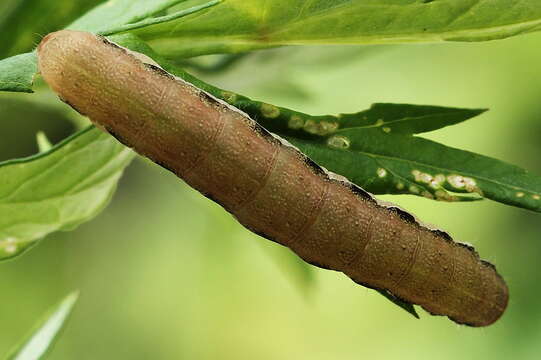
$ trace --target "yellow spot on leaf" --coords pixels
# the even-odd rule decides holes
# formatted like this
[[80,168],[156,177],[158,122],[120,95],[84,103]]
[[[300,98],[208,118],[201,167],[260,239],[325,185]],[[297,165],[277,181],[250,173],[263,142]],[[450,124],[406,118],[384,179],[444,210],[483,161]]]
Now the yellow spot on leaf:
[[280,109],[274,105],[263,103],[261,106],[261,112],[264,117],[269,118],[276,118],[280,116]]
[[289,128],[297,130],[303,128],[304,124],[304,120],[299,116],[298,115],[294,115],[290,117],[288,124]]
[[421,173],[419,177],[421,182],[426,183],[430,183],[433,179],[432,175],[425,173]]
[[437,174],[430,182],[429,184],[432,188],[436,189],[440,188],[445,181],[446,179],[445,175],[441,174]]
[[469,192],[477,192],[481,195],[481,191],[477,186],[475,179],[469,177],[465,177],[460,175],[453,174],[448,176],[447,179],[450,185],[457,189],[464,189]]
[[344,136],[336,135],[331,137],[327,140],[328,147],[329,146],[334,148],[343,149],[348,149],[350,146],[350,139]]
[[17,250],[17,248],[16,239],[12,237],[9,237],[4,240],[5,241],[0,241],[0,249],[3,248],[4,252],[8,254],[12,254],[16,252]]
[[387,175],[387,171],[383,168],[378,168],[377,170],[377,174],[379,178],[383,178]]
[[445,181],[445,176],[441,174],[436,175],[435,177],[428,173],[424,173],[416,169],[412,171],[412,175],[413,175],[416,182],[424,183],[435,189],[440,188],[442,183]]
[[458,175],[449,175],[447,178],[447,180],[451,186],[457,189],[463,189],[465,186],[464,179],[462,176]]
[[304,124],[304,130],[309,133],[322,136],[330,134],[334,132],[338,129],[338,122],[321,121],[317,122],[312,119],[308,119]]

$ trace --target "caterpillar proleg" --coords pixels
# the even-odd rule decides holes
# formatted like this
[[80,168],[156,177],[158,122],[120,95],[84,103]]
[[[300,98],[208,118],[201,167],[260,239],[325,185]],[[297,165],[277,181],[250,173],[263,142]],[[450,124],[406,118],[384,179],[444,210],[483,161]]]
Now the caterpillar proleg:
[[97,125],[140,154],[168,169],[203,194],[220,204],[248,229],[264,237],[288,247],[307,262],[325,268],[343,272],[354,281],[368,287],[386,291],[405,301],[420,305],[432,314],[445,315],[456,322],[473,326],[486,326],[497,320],[505,310],[508,300],[508,287],[492,265],[481,260],[473,248],[453,241],[447,233],[424,226],[411,215],[398,207],[382,205],[364,190],[320,167],[296,149],[269,132],[243,112],[186,82],[143,60],[129,51],[91,33],[68,31],[61,31],[45,36],[38,48],[39,70],[45,80],[61,99],[89,118]]

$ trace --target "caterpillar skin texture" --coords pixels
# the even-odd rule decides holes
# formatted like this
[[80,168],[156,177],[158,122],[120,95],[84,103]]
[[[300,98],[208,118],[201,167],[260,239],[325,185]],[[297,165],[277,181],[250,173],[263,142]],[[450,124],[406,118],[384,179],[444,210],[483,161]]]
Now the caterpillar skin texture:
[[481,260],[472,247],[454,242],[446,233],[428,228],[418,223],[413,216],[395,207],[382,206],[365,191],[321,168],[296,149],[272,135],[241,111],[155,66],[141,61],[139,56],[89,32],[60,31],[46,36],[38,47],[39,69],[44,79],[62,99],[126,145],[176,174],[194,188],[220,204],[242,224],[253,232],[288,247],[308,263],[324,268],[343,272],[354,281],[368,287],[387,291],[405,301],[420,305],[432,314],[445,315],[456,322],[473,326],[486,326],[497,320],[505,310],[508,300],[508,288],[492,265]]

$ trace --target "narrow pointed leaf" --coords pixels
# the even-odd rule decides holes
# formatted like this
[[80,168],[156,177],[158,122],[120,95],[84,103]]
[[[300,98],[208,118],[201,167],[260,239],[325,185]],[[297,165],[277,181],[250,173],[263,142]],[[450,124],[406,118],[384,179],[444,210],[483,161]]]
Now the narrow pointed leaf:
[[404,310],[414,317],[418,319],[420,319],[420,317],[417,312],[413,304],[406,302],[383,290],[377,290],[377,292],[384,296],[386,298],[390,301]]
[[40,322],[24,342],[16,348],[8,355],[7,360],[37,360],[44,359],[47,354],[50,350],[53,344],[58,337],[68,318],[78,298],[78,293],[76,292],[69,295],[64,299],[60,303],[50,310],[49,314]]
[[379,128],[386,132],[409,134],[417,134],[436,130],[448,126],[454,125],[479,115],[486,111],[486,109],[469,109],[403,104],[377,103],[372,105],[370,109],[352,114],[340,114],[338,117],[338,122],[340,129],[351,128]]
[[38,146],[39,151],[42,152],[46,152],[50,150],[53,146],[49,140],[44,132],[41,131],[36,134],[36,139]]

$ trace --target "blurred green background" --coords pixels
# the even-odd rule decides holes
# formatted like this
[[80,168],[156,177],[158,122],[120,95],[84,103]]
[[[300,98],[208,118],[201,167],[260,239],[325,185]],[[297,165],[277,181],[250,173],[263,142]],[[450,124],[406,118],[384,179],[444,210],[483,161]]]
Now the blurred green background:
[[[450,231],[456,239],[474,244],[484,259],[494,262],[509,284],[511,295],[510,307],[502,319],[489,328],[475,329],[459,326],[442,317],[433,317],[420,310],[422,319],[418,321],[374,292],[355,284],[342,274],[314,268],[314,276],[302,276],[289,266],[282,248],[243,229],[229,214],[166,171],[143,159],[137,159],[128,169],[111,204],[100,216],[72,232],[55,234],[18,259],[0,264],[1,301],[0,312],[0,355],[22,338],[45,310],[73,289],[81,289],[81,298],[68,325],[52,353],[50,359],[374,359],[538,358],[541,351],[541,322],[539,270],[541,215],[487,201],[472,203],[441,203],[409,196],[388,196],[384,199],[398,203],[427,221]],[[367,108],[373,101],[467,107],[488,107],[491,111],[465,123],[426,135],[446,144],[506,160],[541,175],[541,102],[541,33],[492,42],[370,47],[344,46],[285,48],[260,52],[244,57],[223,73],[198,73],[206,81],[257,99],[314,114],[353,112]],[[36,153],[35,134],[42,129],[54,143],[73,132],[81,121],[74,112],[55,98],[41,81],[33,94],[0,94],[0,160]],[[66,24],[85,8],[77,8],[29,30],[12,25],[22,21],[9,16],[16,1],[10,0],[0,5],[0,27],[13,30],[11,38],[1,39],[0,53],[4,56],[30,49],[44,33]],[[99,1],[84,1],[87,7]],[[207,64],[216,58],[199,60]]]

